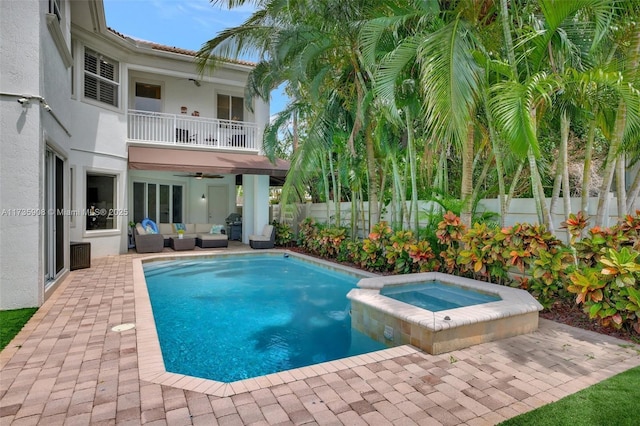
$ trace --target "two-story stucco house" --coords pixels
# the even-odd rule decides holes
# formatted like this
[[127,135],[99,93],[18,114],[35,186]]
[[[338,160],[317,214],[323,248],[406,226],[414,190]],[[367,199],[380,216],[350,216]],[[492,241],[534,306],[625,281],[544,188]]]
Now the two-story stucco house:
[[[260,153],[263,130],[269,119],[269,105],[257,99],[249,109],[242,98],[251,63],[228,61],[211,73],[199,75],[191,51],[134,40],[107,27],[102,0],[26,0],[0,2],[0,310],[40,305],[69,269],[70,242],[91,242],[92,257],[128,252],[128,223],[148,217],[160,223],[222,223],[230,213],[242,214],[242,239],[246,243],[250,234],[259,232],[269,219],[269,182],[285,177],[287,164],[272,164]],[[242,185],[243,209],[237,212],[236,195],[238,186]]]

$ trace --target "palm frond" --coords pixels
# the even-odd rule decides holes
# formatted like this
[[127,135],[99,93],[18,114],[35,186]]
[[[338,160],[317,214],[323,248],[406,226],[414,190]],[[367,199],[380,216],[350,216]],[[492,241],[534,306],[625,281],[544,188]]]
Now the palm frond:
[[444,138],[460,142],[466,140],[467,125],[471,120],[482,81],[482,70],[476,63],[472,53],[475,49],[477,41],[465,22],[459,20],[455,20],[437,31],[428,35],[419,46],[417,50],[417,58],[420,64],[420,74],[424,99],[424,115],[429,129]]

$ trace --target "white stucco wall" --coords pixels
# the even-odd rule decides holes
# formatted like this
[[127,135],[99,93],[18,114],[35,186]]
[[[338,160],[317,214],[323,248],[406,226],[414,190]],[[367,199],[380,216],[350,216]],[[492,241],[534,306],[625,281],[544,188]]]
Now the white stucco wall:
[[44,216],[40,213],[44,207],[44,157],[48,143],[64,158],[70,138],[38,99],[32,99],[22,106],[12,94],[40,96],[45,99],[52,112],[59,115],[61,122],[67,119],[65,100],[69,93],[69,75],[53,42],[46,23],[47,2],[34,1],[18,2],[0,2],[0,48],[2,52],[0,88],[2,95],[0,102],[0,208],[4,212],[0,217],[0,309],[10,309],[31,306],[38,306],[44,301]]

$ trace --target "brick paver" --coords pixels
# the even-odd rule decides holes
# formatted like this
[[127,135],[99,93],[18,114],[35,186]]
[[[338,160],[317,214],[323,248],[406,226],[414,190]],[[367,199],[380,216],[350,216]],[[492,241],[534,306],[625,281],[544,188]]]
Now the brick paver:
[[[136,329],[120,332],[110,330],[116,325],[136,322],[132,262],[137,253],[92,260],[92,268],[71,272],[20,333],[0,355],[0,425],[43,424],[87,425],[91,424],[200,425],[290,424],[401,425],[483,425],[494,424],[577,391],[640,364],[640,346],[590,332],[542,320],[537,332],[435,356],[413,350],[389,360],[372,354],[363,366],[348,359],[334,364],[293,371],[219,389],[233,396],[219,397],[205,392],[211,387],[207,382],[195,387],[192,379],[179,377],[160,384],[140,379],[139,370],[146,360],[139,359]],[[182,389],[191,386],[202,392]]]

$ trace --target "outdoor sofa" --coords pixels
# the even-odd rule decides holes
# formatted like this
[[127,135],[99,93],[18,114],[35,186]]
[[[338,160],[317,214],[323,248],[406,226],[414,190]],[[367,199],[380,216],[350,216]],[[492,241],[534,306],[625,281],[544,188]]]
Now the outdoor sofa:
[[181,225],[163,223],[157,224],[158,229],[158,233],[148,232],[139,222],[134,229],[136,246],[136,252],[143,253],[161,252],[164,247],[170,247],[170,238],[179,239],[178,227],[184,228],[183,238],[194,238],[197,246],[201,248],[221,248],[228,247],[228,237],[225,233],[224,227],[220,225],[216,226],[209,224],[179,224]]
[[228,247],[228,238],[222,225],[204,224],[178,224],[160,223],[158,226],[158,233],[164,237],[164,243],[165,247],[170,247],[170,238],[179,238],[178,227],[182,226],[184,230],[183,238],[195,238],[197,246],[201,248],[221,248]]

